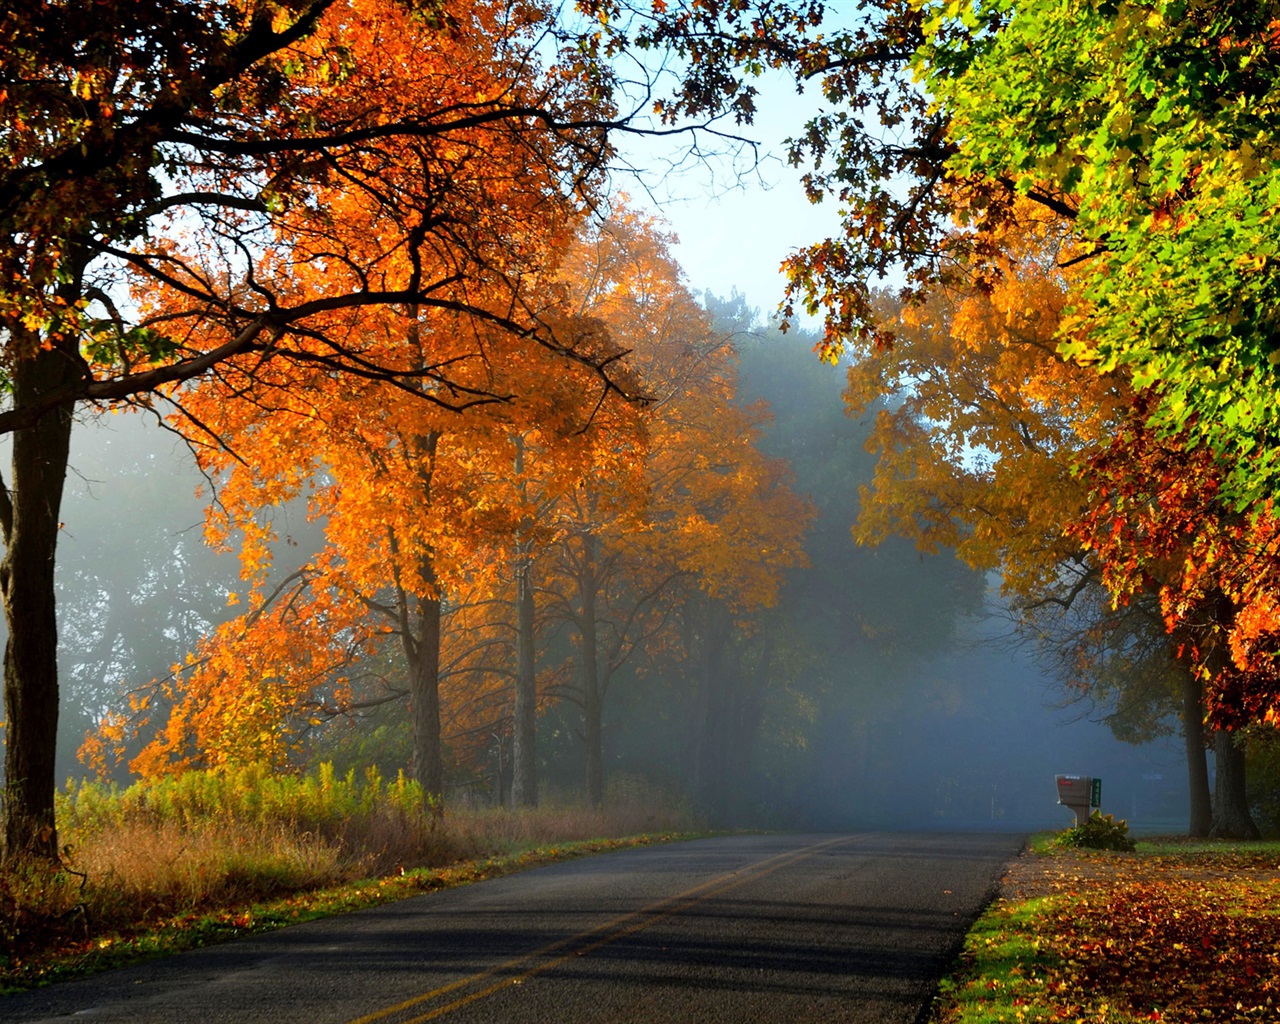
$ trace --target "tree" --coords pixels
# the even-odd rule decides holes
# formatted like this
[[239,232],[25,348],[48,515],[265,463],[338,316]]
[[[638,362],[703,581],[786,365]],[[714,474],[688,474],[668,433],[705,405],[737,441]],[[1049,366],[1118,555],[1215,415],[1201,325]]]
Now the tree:
[[[218,485],[217,501],[210,509],[211,537],[224,545],[237,530],[244,576],[249,583],[248,611],[210,637],[185,678],[164,684],[179,699],[157,741],[133,763],[144,774],[183,769],[197,756],[204,762],[263,760],[277,765],[295,753],[294,739],[307,725],[380,699],[352,682],[371,660],[386,660],[389,642],[399,646],[397,685],[382,688],[381,700],[406,696],[413,724],[411,772],[432,799],[443,794],[441,685],[447,611],[458,615],[475,594],[482,601],[499,587],[497,573],[527,512],[509,480],[513,430],[537,439],[547,463],[561,459],[561,487],[586,472],[581,434],[597,429],[590,421],[594,376],[549,355],[540,345],[482,329],[462,318],[423,317],[410,331],[422,352],[450,365],[450,380],[459,394],[514,393],[530,396],[518,404],[486,403],[463,414],[418,395],[406,384],[336,382],[328,373],[305,375],[286,365],[282,382],[260,370],[237,376],[235,362],[184,397],[184,411],[219,437],[222,446],[202,451],[202,466]],[[325,546],[281,578],[270,574],[277,541],[268,512],[305,494],[309,517],[324,524]]]
[[1277,720],[1277,648],[1280,527],[1267,508],[1248,516],[1236,511],[1223,499],[1224,471],[1212,453],[1161,435],[1138,414],[1107,448],[1094,454],[1089,465],[1094,492],[1089,511],[1073,531],[1099,554],[1110,589],[1122,599],[1138,588],[1157,589],[1168,632],[1180,641],[1195,675],[1205,688],[1208,717],[1220,728],[1214,739],[1219,766],[1213,834],[1239,837],[1257,837],[1245,795],[1244,753],[1236,734],[1240,726],[1257,721],[1273,723]]
[[1222,461],[1226,499],[1240,506],[1273,495],[1280,466],[1280,439],[1271,320],[1278,295],[1274,198],[1280,175],[1274,140],[1280,92],[1276,10],[1270,5],[1205,4],[1171,0],[1148,4],[1075,1],[1058,5],[983,3],[962,8],[936,3],[925,13],[930,38],[914,62],[937,105],[956,153],[946,166],[954,176],[1004,180],[1021,192],[1048,192],[1073,210],[1086,253],[1079,271],[1079,298],[1064,329],[1065,352],[1104,371],[1123,366],[1138,389],[1155,383],[1162,399],[1150,411],[1160,428],[1212,449]]
[[[650,128],[613,101],[619,86],[601,39],[608,17],[575,32],[537,2],[398,3],[393,0],[185,0],[181,3],[116,0],[86,6],[21,0],[0,14],[0,153],[0,333],[8,407],[0,412],[0,431],[14,433],[12,473],[0,493],[0,526],[7,547],[0,580],[9,632],[5,662],[6,751],[4,857],[57,856],[52,773],[58,710],[53,572],[68,441],[76,405],[181,400],[181,386],[238,356],[265,366],[289,361],[354,378],[449,384],[449,366],[380,361],[350,319],[361,308],[415,307],[474,314],[589,366],[593,358],[560,339],[519,304],[524,219],[589,204],[611,152],[610,131]],[[689,81],[681,107],[705,123],[743,96],[740,83]],[[496,148],[520,155],[495,176],[483,156]],[[521,212],[490,194],[494,187],[510,197],[512,183],[527,185]],[[375,228],[359,236],[347,229],[357,222]],[[147,301],[157,289],[167,292],[164,304]]]
[[[850,367],[846,399],[854,415],[885,401],[868,444],[879,453],[872,485],[866,488],[855,534],[862,543],[876,543],[897,532],[929,551],[949,545],[974,568],[999,571],[1025,637],[1055,648],[1054,662],[1070,687],[1133,708],[1142,678],[1133,671],[1135,647],[1158,681],[1141,696],[1149,708],[1152,694],[1164,693],[1156,717],[1168,714],[1168,697],[1178,691],[1188,760],[1193,832],[1207,832],[1210,826],[1200,678],[1175,664],[1175,647],[1159,617],[1142,616],[1137,606],[1117,612],[1104,588],[1104,557],[1066,527],[1091,513],[1090,477],[1081,471],[1087,459],[1104,448],[1132,416],[1133,396],[1124,382],[1058,358],[1054,345],[1073,282],[1059,267],[1072,259],[1071,225],[1026,203],[1017,208],[1025,223],[992,233],[1003,254],[991,261],[994,277],[969,288],[939,287],[926,299],[905,308],[886,303],[895,342],[888,350],[864,352]],[[1128,666],[1109,690],[1098,680],[1098,668],[1116,658]]]
[[[5,857],[57,853],[51,798],[57,714],[53,566],[72,415],[76,403],[135,401],[203,373],[236,353],[320,363],[336,372],[396,376],[405,369],[370,362],[357,339],[334,330],[341,311],[396,301],[467,310],[472,304],[458,277],[498,254],[448,216],[479,185],[457,158],[444,178],[433,172],[431,157],[461,151],[477,125],[529,140],[524,167],[545,166],[555,182],[589,188],[592,171],[608,152],[597,105],[586,97],[609,83],[572,74],[545,74],[536,60],[512,61],[538,44],[544,19],[538,9],[479,4],[449,15],[429,4],[416,18],[394,4],[301,0],[286,7],[215,3],[111,3],[82,8],[33,3],[8,8],[0,23],[5,131],[0,203],[4,372],[11,403],[0,415],[0,430],[14,432],[13,472],[0,497],[0,522],[7,548],[1,577],[7,619]],[[381,212],[382,252],[303,248],[291,262],[278,253],[270,275],[255,271],[252,262],[288,224],[315,222],[313,195],[345,189]],[[467,93],[465,107],[434,91],[471,44],[468,63],[489,68],[494,94]],[[118,282],[127,273],[142,291],[162,286],[186,296],[187,306],[141,311],[123,301]],[[411,153],[418,156],[416,189],[405,173],[379,190],[384,170]],[[447,274],[423,273],[419,256],[430,251],[454,254]],[[381,258],[407,251],[408,271],[381,272]],[[335,274],[327,289],[306,265],[321,258]]]
[[700,591],[738,613],[775,603],[783,569],[801,562],[800,538],[812,513],[791,491],[784,466],[761,455],[757,445],[765,410],[738,407],[732,349],[688,291],[669,252],[670,236],[655,224],[625,211],[581,239],[565,270],[572,310],[607,324],[648,398],[643,444],[626,445],[604,433],[601,465],[622,460],[624,471],[596,476],[561,497],[550,512],[560,526],[544,557],[541,575],[553,616],[571,624],[577,643],[576,681],[562,691],[582,707],[587,801],[598,807],[604,792],[602,713],[610,684],[623,664],[669,629],[671,612],[683,588]]

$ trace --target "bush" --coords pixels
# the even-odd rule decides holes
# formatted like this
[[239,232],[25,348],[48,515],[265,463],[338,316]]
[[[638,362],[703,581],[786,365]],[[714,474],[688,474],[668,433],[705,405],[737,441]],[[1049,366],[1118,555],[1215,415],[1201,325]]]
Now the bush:
[[1063,847],[1114,850],[1132,852],[1135,848],[1135,842],[1129,837],[1127,822],[1123,819],[1116,821],[1111,814],[1103,815],[1096,809],[1084,825],[1077,825],[1069,829],[1057,838],[1056,844]]

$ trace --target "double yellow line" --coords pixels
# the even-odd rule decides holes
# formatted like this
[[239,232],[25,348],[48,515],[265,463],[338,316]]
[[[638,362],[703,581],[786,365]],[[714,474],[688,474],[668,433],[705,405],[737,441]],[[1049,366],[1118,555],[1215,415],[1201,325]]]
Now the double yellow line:
[[845,836],[824,841],[800,850],[776,855],[742,869],[723,875],[605,923],[549,944],[480,972],[423,993],[395,1005],[352,1020],[347,1024],[371,1024],[404,1014],[449,996],[454,998],[417,1015],[398,1020],[395,1024],[419,1024],[439,1018],[578,957],[639,932],[700,902],[759,879],[836,846],[853,841],[855,837]]

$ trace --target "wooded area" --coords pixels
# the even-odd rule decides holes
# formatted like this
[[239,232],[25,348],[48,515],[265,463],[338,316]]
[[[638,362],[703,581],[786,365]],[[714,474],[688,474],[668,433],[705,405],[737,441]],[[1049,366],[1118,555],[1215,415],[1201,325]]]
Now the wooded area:
[[[868,720],[840,712],[851,660],[887,667],[878,683],[892,701],[904,642],[922,659],[982,603],[984,573],[996,573],[1023,635],[1073,691],[1111,708],[1117,734],[1144,740],[1179,718],[1190,766],[1191,831],[1254,834],[1244,766],[1268,759],[1280,723],[1280,524],[1271,505],[1280,475],[1275,344],[1278,12],[1273,5],[869,1],[849,10],[813,0],[17,0],[0,13],[0,429],[12,442],[12,466],[0,489],[5,652],[4,859],[60,856],[55,819],[60,661],[70,666],[77,713],[87,717],[86,763],[148,779],[254,765],[286,771],[332,759],[406,768],[435,814],[449,789],[470,777],[498,779],[497,801],[531,806],[548,745],[579,731],[582,791],[589,805],[606,798],[606,708],[629,706],[638,718],[668,719],[660,743],[700,806],[742,815],[795,800],[797,749],[841,747],[856,762]],[[843,227],[787,261],[792,291],[774,319],[692,292],[662,223],[619,194],[610,176],[619,135],[644,133],[695,157],[703,147],[737,145],[766,70],[818,91],[823,111],[796,130],[789,152],[812,200],[838,204]],[[127,407],[184,437],[207,484],[205,537],[238,558],[239,581],[204,576],[194,536],[161,536],[120,564],[112,579],[55,579],[76,424]],[[864,482],[854,539],[869,546],[907,537],[928,552],[955,551],[970,567],[938,559],[906,585],[885,586],[916,556],[889,542],[879,562],[826,514]],[[826,389],[814,349],[847,372],[846,409],[872,425],[862,441],[793,401]],[[795,348],[780,335],[801,311],[822,315],[822,334]],[[101,466],[138,480],[134,512],[145,519],[146,467]],[[1205,747],[1215,753],[1216,793],[1209,794]]]

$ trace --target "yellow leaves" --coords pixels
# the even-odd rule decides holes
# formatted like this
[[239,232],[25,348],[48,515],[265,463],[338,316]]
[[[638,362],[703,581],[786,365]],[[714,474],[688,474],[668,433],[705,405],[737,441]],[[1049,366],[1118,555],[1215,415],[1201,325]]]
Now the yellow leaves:
[[866,493],[855,536],[873,544],[896,532],[912,539],[925,551],[951,545],[973,567],[1003,569],[1005,588],[1027,594],[1051,580],[1060,559],[1074,551],[1074,542],[1062,536],[1061,523],[1085,502],[1085,487],[1072,473],[1078,454],[1108,439],[1128,399],[1116,383],[1058,357],[1055,351],[1069,295],[1069,280],[1056,264],[1065,244],[1063,226],[1023,205],[1021,224],[1001,229],[998,272],[980,287],[937,291],[918,307],[904,310],[883,302],[879,312],[898,337],[890,350],[865,354],[850,367],[846,403],[857,414],[884,402],[867,446],[880,454],[871,489]]

